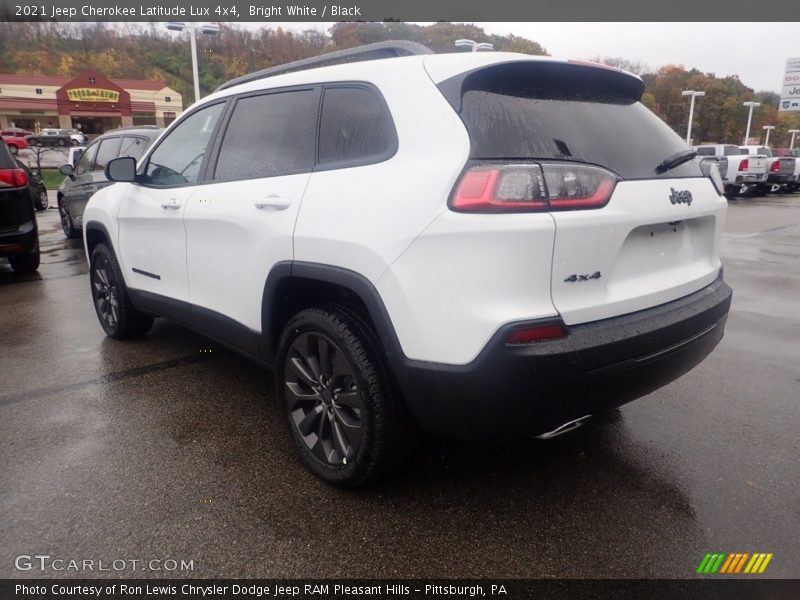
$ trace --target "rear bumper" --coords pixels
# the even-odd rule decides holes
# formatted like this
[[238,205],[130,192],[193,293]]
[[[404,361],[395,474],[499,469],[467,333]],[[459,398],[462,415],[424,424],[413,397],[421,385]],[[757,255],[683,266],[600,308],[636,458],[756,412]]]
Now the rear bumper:
[[4,257],[13,256],[33,250],[36,246],[38,237],[38,233],[35,221],[22,224],[13,231],[0,231],[0,256]]
[[656,390],[686,373],[703,360],[722,339],[733,290],[720,278],[706,288],[673,302],[627,315],[570,327],[565,338],[523,346],[506,346],[505,339],[513,325],[502,328],[472,363],[461,366],[426,363],[394,357],[393,368],[412,414],[423,428],[438,434],[467,439],[493,439],[534,435],[549,431],[568,421],[605,409],[616,407]]
[[765,181],[767,176],[766,174],[747,174],[743,175],[737,175],[736,179],[736,183],[760,183]]
[[770,174],[767,178],[767,183],[776,184],[782,184],[796,181],[794,175],[774,174]]

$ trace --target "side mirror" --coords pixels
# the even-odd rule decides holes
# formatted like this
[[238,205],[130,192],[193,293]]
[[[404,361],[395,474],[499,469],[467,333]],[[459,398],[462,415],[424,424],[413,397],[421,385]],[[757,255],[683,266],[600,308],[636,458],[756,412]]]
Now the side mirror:
[[105,176],[109,181],[118,182],[131,182],[135,181],[136,175],[136,160],[132,157],[119,157],[108,162],[105,168]]
[[74,169],[72,165],[68,164],[63,165],[59,167],[59,172],[63,175],[70,177],[74,177]]

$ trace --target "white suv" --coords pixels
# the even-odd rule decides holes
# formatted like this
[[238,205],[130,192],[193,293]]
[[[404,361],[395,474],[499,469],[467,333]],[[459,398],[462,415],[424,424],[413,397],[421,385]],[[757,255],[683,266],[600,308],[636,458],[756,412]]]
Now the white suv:
[[353,486],[373,478],[400,457],[408,425],[464,438],[536,435],[547,437],[573,428],[589,415],[623,404],[667,384],[699,363],[721,340],[732,292],[723,281],[718,248],[727,205],[719,181],[670,128],[639,103],[644,85],[636,75],[598,65],[507,53],[429,54],[410,44],[380,45],[349,52],[348,60],[398,54],[405,56],[321,66],[344,59],[339,54],[268,70],[232,82],[188,109],[138,161],[119,157],[105,168],[108,178],[120,182],[95,194],[85,210],[84,227],[94,305],[103,328],[113,339],[145,334],[156,315],[177,321],[274,369],[278,392],[303,462],[326,481]]

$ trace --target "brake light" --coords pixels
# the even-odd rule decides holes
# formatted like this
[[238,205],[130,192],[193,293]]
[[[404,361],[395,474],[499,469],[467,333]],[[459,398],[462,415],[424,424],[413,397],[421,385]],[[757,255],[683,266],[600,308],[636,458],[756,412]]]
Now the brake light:
[[607,204],[618,179],[613,173],[599,167],[569,163],[543,163],[539,164],[517,164],[477,165],[467,170],[457,185],[450,202],[452,210],[468,212],[528,212],[554,210],[567,210],[599,208]]
[[780,168],[780,161],[778,160],[774,160],[770,167],[770,172],[774,173],[779,172]]
[[8,187],[25,187],[28,183],[27,173],[22,169],[0,169],[0,185],[4,185]]
[[747,159],[742,159],[739,164],[738,170],[741,171],[747,171],[749,167],[749,160]]
[[522,327],[511,332],[506,340],[506,344],[511,345],[519,345],[528,344],[540,341],[555,339],[563,337],[566,333],[563,326],[560,323],[556,322],[529,327]]

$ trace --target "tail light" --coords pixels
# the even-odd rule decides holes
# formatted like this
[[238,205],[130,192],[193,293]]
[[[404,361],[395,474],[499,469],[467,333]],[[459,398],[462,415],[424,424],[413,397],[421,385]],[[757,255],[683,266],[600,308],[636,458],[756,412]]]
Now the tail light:
[[540,164],[479,164],[468,169],[457,184],[449,204],[453,210],[467,212],[529,212],[555,210],[567,210],[600,208],[607,203],[618,180],[617,176],[602,168],[589,165],[578,165],[570,163],[544,163]]
[[739,164],[738,171],[747,171],[749,168],[749,160],[747,159],[742,159]]
[[506,345],[521,345],[564,337],[566,332],[563,326],[560,322],[556,322],[546,323],[533,326],[524,326],[513,330],[508,336],[506,340]]
[[28,183],[27,173],[22,169],[0,169],[0,187],[25,187]]
[[776,161],[773,161],[770,167],[770,172],[775,173],[779,172],[780,170],[780,161],[778,160],[774,160]]

